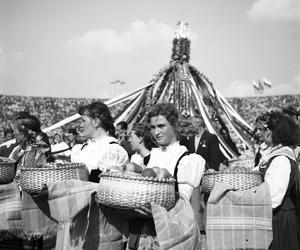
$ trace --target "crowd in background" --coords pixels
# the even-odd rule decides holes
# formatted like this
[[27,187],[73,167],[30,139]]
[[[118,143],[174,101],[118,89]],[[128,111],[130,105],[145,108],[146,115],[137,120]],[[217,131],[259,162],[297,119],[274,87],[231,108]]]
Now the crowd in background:
[[[25,110],[38,117],[41,123],[43,128],[50,126],[61,120],[70,116],[77,112],[77,107],[95,101],[105,101],[100,99],[84,98],[65,98],[43,97],[13,96],[5,95],[0,95],[0,103],[2,108],[0,115],[0,143],[8,140],[12,138],[13,134],[9,125],[15,113]],[[227,98],[228,101],[241,117],[246,120],[249,124],[253,124],[256,117],[261,113],[269,109],[285,106],[291,106],[300,107],[300,95],[282,95],[280,96],[264,96],[235,98]],[[77,121],[69,123],[69,124],[49,133],[50,140],[52,144],[55,144],[54,138],[57,133],[61,135],[63,141],[68,141],[68,129],[73,128],[77,128]],[[117,113],[123,108],[119,105],[111,109],[112,116]]]
[[258,96],[254,97],[232,98],[227,98],[228,101],[241,117],[251,125],[254,123],[256,117],[257,117],[262,113],[268,110],[276,108],[280,108],[289,106],[293,106],[296,108],[300,106],[300,95],[282,95],[278,96]]

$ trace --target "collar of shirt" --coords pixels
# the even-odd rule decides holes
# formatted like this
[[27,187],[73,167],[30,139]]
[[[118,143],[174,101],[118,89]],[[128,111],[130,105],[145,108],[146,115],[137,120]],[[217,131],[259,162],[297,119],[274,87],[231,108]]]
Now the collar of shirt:
[[167,146],[161,146],[159,147],[162,152],[168,152],[174,148],[178,147],[179,143],[179,141],[175,141],[177,142],[174,142],[171,144]]
[[99,137],[93,138],[89,138],[87,141],[87,143],[92,143],[101,142],[105,143],[103,142],[109,142],[107,143],[114,141],[118,142],[117,141],[117,139],[113,137],[109,136],[101,136]]

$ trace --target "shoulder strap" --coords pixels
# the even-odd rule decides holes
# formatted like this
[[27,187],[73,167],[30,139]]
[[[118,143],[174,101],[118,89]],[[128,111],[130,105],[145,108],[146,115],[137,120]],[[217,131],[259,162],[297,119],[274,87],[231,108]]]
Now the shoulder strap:
[[[88,143],[87,142],[83,144],[81,148],[81,150],[86,146],[87,146]],[[115,141],[111,141],[111,142],[108,143],[110,144],[119,144],[119,143]]]
[[81,150],[86,146],[87,146],[88,143],[87,142],[83,144],[80,150]]
[[68,148],[57,151],[53,152],[50,153],[53,155],[58,154],[72,149],[72,147],[68,147]]
[[180,157],[177,162],[174,170],[173,177],[176,181],[175,184],[175,191],[178,192],[178,181],[177,179],[178,167],[180,160],[185,156],[189,154],[189,152],[187,151],[183,153]]

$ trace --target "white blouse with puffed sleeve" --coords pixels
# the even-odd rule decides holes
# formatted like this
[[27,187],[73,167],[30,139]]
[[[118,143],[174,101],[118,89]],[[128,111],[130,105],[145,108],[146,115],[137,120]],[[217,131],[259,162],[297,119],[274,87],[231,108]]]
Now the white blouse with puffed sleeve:
[[89,140],[84,144],[75,145],[72,149],[71,156],[71,162],[80,162],[85,163],[90,172],[93,169],[99,169],[104,172],[108,171],[111,167],[122,167],[128,160],[128,155],[126,151],[123,147],[118,144],[117,140],[113,137],[107,136],[108,137],[97,138]]
[[[177,174],[178,188],[180,193],[186,196],[189,200],[192,194],[194,188],[199,186],[202,177],[204,173],[205,167],[205,161],[200,155],[196,154],[190,154],[185,156],[179,161]],[[149,163],[148,163],[147,167],[153,167],[155,166],[166,169],[173,175],[177,163],[180,157],[187,151],[186,147],[179,144],[179,142],[176,142],[166,147],[153,148],[151,151]]]

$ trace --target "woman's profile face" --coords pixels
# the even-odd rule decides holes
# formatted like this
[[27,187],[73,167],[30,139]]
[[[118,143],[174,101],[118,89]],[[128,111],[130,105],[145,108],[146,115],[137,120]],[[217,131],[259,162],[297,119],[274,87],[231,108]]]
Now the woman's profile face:
[[89,138],[93,137],[94,134],[96,130],[96,127],[93,118],[87,115],[82,115],[81,118],[80,129],[84,137]]
[[263,128],[261,133],[263,141],[268,145],[271,146],[272,144],[272,134],[271,130],[267,128]]
[[155,139],[159,146],[167,146],[171,144],[172,143],[177,141],[176,137],[176,133],[174,128],[166,118],[165,116],[161,115],[157,116],[151,117],[150,122],[151,133],[152,135]]
[[25,136],[24,133],[19,130],[17,124],[15,123],[13,123],[11,127],[12,127],[16,141],[19,145],[21,143],[25,140]]
[[129,141],[131,145],[132,150],[135,151],[139,149],[140,147],[141,138],[138,136],[136,134],[134,130],[133,129],[130,133]]
[[56,143],[60,143],[62,140],[60,135],[58,134],[56,134],[54,139]]

